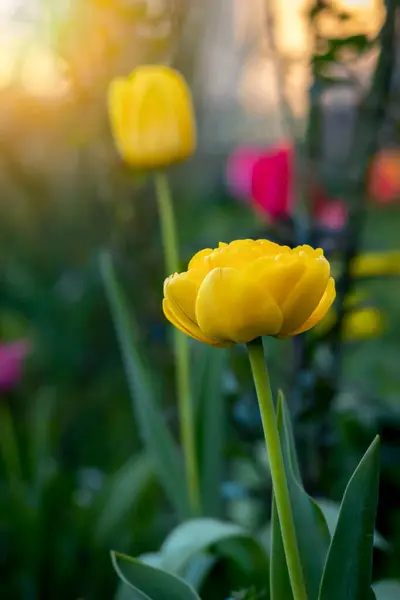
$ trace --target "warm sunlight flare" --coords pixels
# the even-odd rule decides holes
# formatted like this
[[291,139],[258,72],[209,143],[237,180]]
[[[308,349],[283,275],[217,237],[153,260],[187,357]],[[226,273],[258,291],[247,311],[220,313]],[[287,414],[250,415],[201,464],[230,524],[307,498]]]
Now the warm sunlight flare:
[[21,86],[28,93],[37,97],[58,97],[64,95],[68,89],[68,83],[63,62],[56,55],[51,46],[49,32],[49,24],[44,21],[45,12],[40,0],[1,0],[0,13],[0,90],[16,84]]

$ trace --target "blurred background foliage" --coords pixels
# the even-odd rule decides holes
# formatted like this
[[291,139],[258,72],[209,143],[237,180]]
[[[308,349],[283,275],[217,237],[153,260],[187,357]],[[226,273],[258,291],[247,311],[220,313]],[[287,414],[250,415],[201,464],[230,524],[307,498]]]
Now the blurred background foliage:
[[[299,143],[307,129],[308,110],[312,129],[300,147],[307,160],[306,177],[317,179],[331,195],[350,201],[343,176],[362,95],[369,86],[378,55],[378,35],[386,13],[380,1],[280,2],[213,0],[191,3],[181,0],[72,0],[65,2],[7,0],[0,11],[0,344],[27,338],[32,349],[19,384],[1,396],[0,533],[1,597],[27,600],[112,598],[117,586],[109,558],[109,548],[135,555],[156,550],[177,521],[144,454],[96,261],[101,247],[111,249],[140,329],[139,347],[152,366],[151,375],[163,391],[164,418],[176,430],[172,358],[160,305],[164,272],[158,220],[153,190],[145,174],[131,174],[116,154],[108,127],[106,91],[110,79],[146,62],[173,64],[185,74],[193,89],[199,124],[199,149],[192,161],[171,170],[183,263],[199,248],[240,237],[264,236],[293,244],[285,224],[273,223],[232,197],[225,184],[225,162],[232,149],[243,144],[269,145],[289,136]],[[362,305],[380,310],[383,326],[374,336],[339,341],[340,368],[326,385],[332,357],[321,333],[307,339],[310,359],[300,364],[296,342],[267,343],[273,381],[286,389],[296,422],[302,469],[308,492],[338,501],[348,478],[375,432],[383,436],[381,495],[377,526],[387,545],[377,549],[376,578],[400,576],[400,478],[399,277],[379,275],[351,282],[351,291],[362,294]],[[243,349],[231,351],[221,384],[227,402],[222,491],[225,516],[255,531],[267,525],[270,487],[258,410]],[[357,235],[357,252],[398,250],[399,186],[396,198],[388,205],[363,195],[360,231],[345,229],[338,238],[319,232],[340,267],[348,236]],[[391,49],[391,88],[384,100],[384,114],[377,133],[377,149],[396,148],[399,141],[399,73],[397,45]],[[200,360],[193,346],[195,369],[201,376]],[[245,576],[237,585],[250,585]]]

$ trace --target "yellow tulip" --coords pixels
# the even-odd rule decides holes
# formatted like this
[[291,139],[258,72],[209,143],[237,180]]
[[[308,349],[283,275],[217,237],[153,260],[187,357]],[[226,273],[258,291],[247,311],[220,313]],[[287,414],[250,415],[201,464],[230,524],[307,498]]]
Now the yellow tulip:
[[345,316],[343,324],[343,338],[348,341],[359,341],[377,337],[382,333],[384,326],[383,318],[381,312],[374,308],[365,308],[349,313]]
[[186,272],[173,274],[165,280],[163,310],[166,317],[174,326],[193,338],[218,347],[226,347],[236,343],[247,343],[260,336],[290,337],[310,329],[325,316],[335,297],[335,285],[330,273],[330,266],[321,249],[315,250],[309,246],[300,246],[293,249],[265,240],[239,240],[228,244],[220,243],[218,248],[201,250],[192,258]]
[[196,131],[193,108],[190,91],[183,77],[173,69],[163,66],[150,65],[138,67],[126,78],[117,78],[110,84],[108,100],[111,128],[118,151],[127,163],[136,168],[143,169],[164,167],[187,158],[194,152],[196,145]]

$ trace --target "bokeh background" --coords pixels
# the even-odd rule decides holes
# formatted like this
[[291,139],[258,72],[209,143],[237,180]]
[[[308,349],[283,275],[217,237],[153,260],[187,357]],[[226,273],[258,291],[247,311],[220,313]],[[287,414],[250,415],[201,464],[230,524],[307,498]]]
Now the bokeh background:
[[[198,147],[194,158],[170,170],[183,264],[199,249],[237,238],[264,236],[284,243],[317,242],[327,248],[337,272],[348,272],[343,291],[349,310],[367,309],[347,329],[330,321],[319,332],[293,342],[267,342],[273,381],[288,392],[307,490],[317,497],[330,498],[333,513],[350,475],[375,433],[382,434],[382,467],[375,577],[400,577],[400,312],[399,200],[400,194],[399,104],[400,78],[398,35],[386,46],[388,89],[379,81],[377,99],[365,104],[378,59],[386,6],[379,0],[340,0],[314,3],[302,0],[0,0],[0,380],[9,362],[6,349],[18,342],[22,364],[11,383],[2,382],[0,405],[0,534],[1,596],[10,600],[112,599],[118,584],[109,559],[110,548],[136,555],[157,549],[177,520],[145,456],[98,267],[98,253],[106,247],[111,251],[140,331],[140,350],[150,365],[151,376],[161,388],[165,420],[177,431],[169,328],[160,311],[164,265],[156,203],[151,179],[146,173],[133,173],[118,157],[108,125],[107,88],[111,79],[145,63],[171,64],[183,72],[192,88],[198,122]],[[271,487],[262,447],[262,432],[244,350],[237,348],[230,352],[223,372],[222,387],[227,404],[222,516],[254,529],[266,525]],[[226,177],[226,164],[233,151],[249,147],[267,150],[289,139],[298,148],[301,176],[295,186],[298,209],[283,219],[274,219],[250,199],[239,199]],[[300,191],[316,181],[327,204],[340,200],[351,216],[319,226],[308,195]],[[354,257],[374,252],[387,257],[364,275],[349,266]],[[201,372],[194,346],[194,369]],[[338,309],[341,325],[346,310]]]

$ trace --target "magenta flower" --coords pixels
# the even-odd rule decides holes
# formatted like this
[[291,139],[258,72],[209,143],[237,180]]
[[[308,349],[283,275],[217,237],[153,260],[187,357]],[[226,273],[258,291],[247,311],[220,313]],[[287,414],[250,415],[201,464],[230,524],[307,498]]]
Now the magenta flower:
[[23,362],[30,352],[30,344],[25,340],[20,340],[9,343],[0,343],[0,392],[5,392],[15,387],[21,379],[22,375]]
[[292,146],[288,143],[283,143],[273,147],[269,150],[264,152],[256,161],[253,168],[252,179],[251,194],[255,207],[273,219],[284,217],[291,214],[293,206],[293,167],[294,163]]
[[[283,141],[267,149],[263,149],[255,147],[241,147],[234,151],[228,159],[227,168],[227,181],[229,189],[233,196],[252,205],[255,210],[270,221],[292,216],[294,205],[294,147],[288,142]],[[323,189],[318,186],[311,184],[310,199],[314,217],[319,224],[333,230],[340,230],[344,225],[348,216],[347,206],[342,200],[329,198]]]

